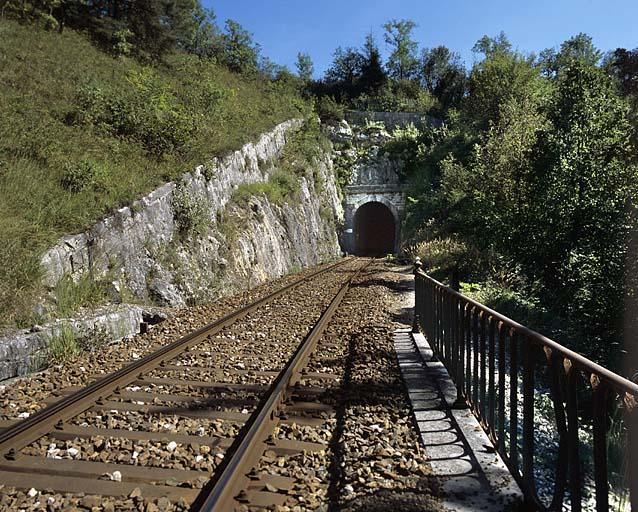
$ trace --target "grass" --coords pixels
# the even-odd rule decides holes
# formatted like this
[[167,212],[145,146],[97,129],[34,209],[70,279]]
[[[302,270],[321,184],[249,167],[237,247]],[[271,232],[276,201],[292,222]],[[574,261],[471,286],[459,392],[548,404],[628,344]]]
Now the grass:
[[247,183],[239,185],[232,195],[232,200],[237,204],[246,204],[251,196],[264,195],[268,198],[269,202],[280,205],[293,198],[299,190],[299,182],[293,175],[283,170],[278,170],[269,176],[268,180],[264,182]]
[[49,359],[56,362],[63,362],[73,358],[80,354],[82,351],[78,343],[73,329],[69,325],[63,324],[57,332],[50,337],[47,348]]
[[252,196],[265,195],[271,203],[280,205],[296,200],[300,191],[300,178],[304,177],[314,184],[318,193],[323,186],[321,177],[317,171],[317,164],[323,153],[330,149],[330,142],[322,133],[319,123],[312,119],[307,121],[301,129],[289,137],[279,161],[274,163],[276,170],[270,174],[267,181],[243,184],[239,186],[233,193],[232,200],[235,204],[245,205]]
[[68,30],[60,34],[0,19],[0,324],[15,324],[41,293],[39,260],[41,253],[63,234],[81,231],[103,216],[213,157],[235,149],[286,119],[304,116],[310,109],[289,86],[253,77],[237,75],[206,61],[184,55],[170,55],[161,67],[147,68],[132,59],[112,57],[99,51],[81,34]]
[[75,283],[68,275],[61,279],[56,285],[54,292],[57,308],[57,316],[63,317],[67,317],[73,314],[79,307],[90,306],[96,306],[104,302],[107,298],[107,291],[104,283],[93,280],[88,274],[83,276]]

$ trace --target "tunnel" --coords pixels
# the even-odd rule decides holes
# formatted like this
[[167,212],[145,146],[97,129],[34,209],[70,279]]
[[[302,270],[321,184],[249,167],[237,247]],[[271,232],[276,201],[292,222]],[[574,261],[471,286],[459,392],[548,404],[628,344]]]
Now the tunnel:
[[394,253],[396,228],[394,215],[388,207],[382,203],[378,202],[368,202],[359,207],[355,214],[354,230],[355,234],[356,254],[362,256],[383,256]]

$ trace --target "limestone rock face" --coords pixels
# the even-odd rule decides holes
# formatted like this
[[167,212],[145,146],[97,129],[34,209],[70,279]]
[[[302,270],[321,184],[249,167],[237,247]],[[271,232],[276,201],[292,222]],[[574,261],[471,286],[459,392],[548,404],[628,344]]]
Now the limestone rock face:
[[227,294],[253,287],[270,278],[281,276],[293,270],[336,258],[341,255],[336,232],[345,214],[336,188],[331,152],[325,152],[301,179],[299,199],[292,203],[272,204],[263,193],[236,204],[230,198],[240,185],[266,181],[277,168],[288,135],[302,126],[303,120],[288,120],[239,150],[200,166],[177,181],[166,183],[139,200],[98,222],[85,232],[64,237],[41,258],[45,286],[52,290],[60,280],[68,275],[76,281],[89,272],[93,279],[106,280],[112,303],[106,312],[85,312],[78,318],[52,322],[37,329],[18,331],[0,338],[0,380],[23,374],[37,366],[37,360],[60,325],[71,326],[78,336],[98,330],[111,341],[138,333],[150,308],[122,304],[131,293],[140,303],[168,307],[181,307],[194,303],[210,301]]
[[[232,205],[233,214],[240,219],[238,232],[229,240],[220,221],[235,189],[240,185],[268,180],[286,143],[286,134],[300,127],[302,120],[290,120],[279,125],[259,139],[220,159],[216,159],[182,176],[181,180],[165,184],[138,201],[97,223],[84,233],[64,237],[42,257],[41,263],[45,273],[44,284],[52,288],[66,274],[76,279],[90,271],[95,278],[113,277],[141,300],[153,300],[161,305],[182,306],[189,301],[207,300],[219,296],[221,288],[226,292],[246,286],[253,286],[270,277],[283,275],[293,267],[311,265],[340,254],[334,224],[344,217],[332,173],[332,165],[329,155],[317,164],[316,172],[321,178],[322,190],[316,190],[315,185],[302,177],[302,200],[299,204],[278,206],[270,204],[264,196],[251,199],[249,212],[243,212]],[[205,216],[206,230],[195,233],[183,233],[184,222],[193,222],[189,215]]]
[[100,342],[105,343],[117,341],[125,337],[134,335],[140,332],[140,325],[146,318],[163,314],[135,305],[113,305],[104,307],[90,314],[86,314],[74,319],[59,320],[45,326],[37,326],[29,330],[21,330],[0,337],[0,381],[6,379],[25,374],[38,369],[47,357],[46,348],[52,338],[59,335],[62,329],[70,329],[77,340],[91,339],[88,344]]

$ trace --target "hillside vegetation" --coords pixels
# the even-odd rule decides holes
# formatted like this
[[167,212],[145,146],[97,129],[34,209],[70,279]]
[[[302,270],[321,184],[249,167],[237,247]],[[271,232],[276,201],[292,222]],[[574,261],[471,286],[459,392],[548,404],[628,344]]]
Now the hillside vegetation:
[[[385,61],[373,36],[366,36],[361,47],[336,48],[332,65],[321,78],[307,85],[317,96],[320,115],[327,120],[343,119],[345,109],[406,110],[437,116],[443,126],[397,129],[384,149],[405,161],[403,177],[409,197],[402,234],[409,254],[421,256],[429,271],[505,314],[550,335],[599,362],[632,375],[636,363],[621,366],[638,330],[637,234],[638,164],[638,50],[619,48],[603,53],[586,33],[577,34],[556,47],[529,54],[517,51],[504,32],[480,38],[472,49],[476,59],[468,69],[457,54],[444,46],[422,47],[414,37],[414,20],[391,20],[383,25],[383,38],[390,52]],[[299,55],[299,73],[311,66],[309,56]]]
[[67,29],[61,33],[44,30],[35,25],[3,19],[0,23],[0,324],[33,322],[30,306],[33,297],[39,290],[39,258],[43,250],[62,234],[80,231],[102,216],[215,156],[237,148],[286,119],[303,116],[309,112],[308,103],[301,99],[293,82],[269,77],[259,72],[236,73],[213,59],[181,51],[168,52],[151,65],[137,58],[103,52],[83,34]]

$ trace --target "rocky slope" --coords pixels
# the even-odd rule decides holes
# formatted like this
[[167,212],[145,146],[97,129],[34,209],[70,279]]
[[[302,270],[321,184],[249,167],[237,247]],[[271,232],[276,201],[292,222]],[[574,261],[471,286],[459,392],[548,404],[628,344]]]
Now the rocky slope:
[[[249,197],[247,201],[233,202],[233,193],[243,185],[267,181],[277,169],[287,138],[304,123],[300,120],[291,120],[277,126],[258,140],[220,159],[215,159],[182,176],[180,182],[169,182],[131,205],[123,208],[81,233],[64,237],[41,257],[45,284],[51,291],[62,278],[78,281],[86,277],[108,283],[112,301],[117,304],[131,299],[142,304],[177,307],[210,301],[221,296],[253,287],[270,278],[338,257],[340,253],[335,226],[344,218],[334,179],[331,155],[327,152],[316,158],[308,177],[302,176],[297,200],[274,204],[263,194]],[[0,339],[0,380],[23,373],[32,365],[34,354],[41,351],[59,330],[60,320],[39,328],[15,333]],[[100,329],[113,339],[136,333],[140,323],[121,320],[118,311],[127,318],[132,316],[129,307],[117,306],[107,315],[110,321],[100,323]],[[40,306],[44,317],[54,305],[55,297],[51,293]],[[85,323],[74,319],[69,324],[79,336]],[[135,307],[135,318],[143,318],[143,308]]]

